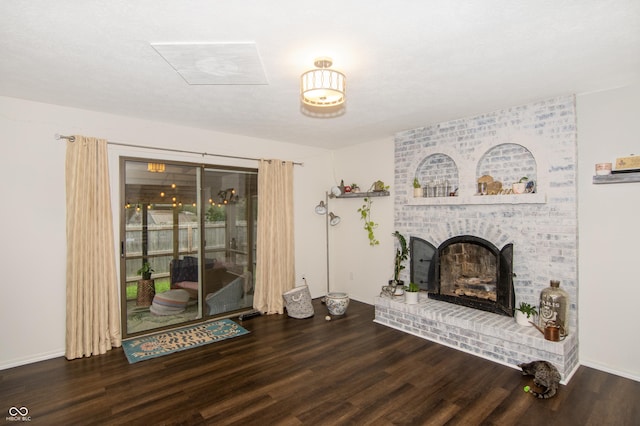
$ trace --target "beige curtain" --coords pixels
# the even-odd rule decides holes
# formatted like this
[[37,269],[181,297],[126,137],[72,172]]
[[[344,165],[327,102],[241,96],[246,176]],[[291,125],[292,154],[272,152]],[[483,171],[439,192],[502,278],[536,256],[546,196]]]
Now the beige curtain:
[[258,175],[258,221],[256,283],[253,308],[265,314],[282,314],[284,310],[283,293],[295,287],[293,220],[293,163],[276,160],[260,160]]
[[67,142],[66,157],[67,261],[66,318],[66,359],[72,359],[104,353],[114,347],[121,346],[121,342],[118,285],[115,266],[114,245],[106,140],[75,135],[75,142]]

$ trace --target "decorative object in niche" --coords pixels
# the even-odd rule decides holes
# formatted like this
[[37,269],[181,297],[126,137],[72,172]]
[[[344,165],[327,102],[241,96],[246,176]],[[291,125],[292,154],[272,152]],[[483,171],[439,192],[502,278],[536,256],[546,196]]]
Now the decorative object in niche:
[[414,197],[422,197],[424,192],[421,186],[419,179],[416,176],[413,181],[413,189],[414,189],[413,193]]
[[[503,188],[496,189],[494,195],[499,194],[516,193],[514,194],[525,193],[526,185],[516,187],[511,184],[524,183],[523,176],[527,177],[526,181],[535,181],[537,178],[537,164],[535,159],[530,151],[522,145],[513,143],[503,143],[495,146],[486,151],[482,156],[478,162],[476,170],[476,176],[491,176],[493,180],[503,182]],[[512,191],[505,191],[508,187]]]
[[526,176],[521,178],[520,177],[519,181],[512,184],[512,188],[514,193],[517,194],[521,194],[525,193],[526,186],[527,186],[528,179]]
[[484,175],[477,179],[477,186],[478,188],[477,195],[489,195],[489,185],[494,183],[494,179],[492,176],[488,175]]
[[451,157],[442,153],[436,153],[428,156],[421,161],[416,170],[415,177],[418,181],[424,183],[423,197],[448,197],[453,193],[457,194],[457,189],[459,186],[459,178],[457,165]]

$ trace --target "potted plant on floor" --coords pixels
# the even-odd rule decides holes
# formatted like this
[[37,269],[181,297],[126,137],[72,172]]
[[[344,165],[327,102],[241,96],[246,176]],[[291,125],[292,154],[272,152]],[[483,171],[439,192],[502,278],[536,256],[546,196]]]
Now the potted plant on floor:
[[409,286],[405,286],[404,291],[405,289],[405,303],[410,304],[417,304],[418,302],[418,296],[420,289],[418,285],[414,283],[410,283]]
[[519,325],[526,326],[530,326],[532,325],[530,321],[532,321],[534,316],[538,315],[536,307],[529,304],[525,302],[521,302],[519,306],[515,311],[515,317],[516,321]]
[[137,295],[136,306],[149,306],[152,304],[153,298],[155,295],[155,283],[151,276],[154,271],[151,266],[149,262],[144,262],[141,268],[137,272],[137,274],[141,275],[141,279],[138,280]]
[[397,245],[394,261],[394,274],[393,279],[389,281],[389,285],[396,288],[395,294],[402,294],[404,289],[404,281],[400,279],[400,274],[403,269],[405,269],[404,262],[408,259],[409,251],[405,237],[396,230],[393,235],[397,238],[398,242],[398,247]]

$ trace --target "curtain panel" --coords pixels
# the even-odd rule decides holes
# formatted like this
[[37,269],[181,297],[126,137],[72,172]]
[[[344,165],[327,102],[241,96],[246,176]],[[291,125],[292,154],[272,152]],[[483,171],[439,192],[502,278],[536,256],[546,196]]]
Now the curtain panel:
[[120,319],[120,311],[114,249],[113,226],[106,140],[75,135],[75,142],[67,141],[66,154],[66,230],[67,234],[66,299],[66,340],[65,355],[67,359],[81,358],[104,353],[112,348],[121,346]]
[[293,163],[275,160],[260,160],[258,171],[258,218],[256,285],[253,308],[264,314],[282,314],[284,310],[283,293],[295,287],[294,250],[293,219]]

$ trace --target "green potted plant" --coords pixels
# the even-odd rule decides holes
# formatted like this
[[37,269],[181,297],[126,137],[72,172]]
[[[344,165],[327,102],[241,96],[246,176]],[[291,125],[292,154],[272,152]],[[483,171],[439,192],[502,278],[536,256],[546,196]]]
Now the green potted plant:
[[394,274],[393,279],[388,283],[391,285],[396,285],[403,289],[404,283],[400,278],[400,274],[403,269],[405,269],[404,262],[408,259],[409,251],[405,237],[396,230],[393,235],[397,238],[398,242],[398,246],[396,250],[394,261]]
[[414,190],[413,193],[414,197],[422,197],[423,195],[423,190],[419,181],[417,177],[415,177],[413,181],[413,186]]
[[141,279],[138,280],[136,306],[150,306],[152,302],[155,295],[155,283],[151,276],[154,271],[149,262],[144,262],[141,268],[137,272],[137,274],[141,275]]
[[530,321],[532,321],[534,316],[538,315],[536,307],[525,302],[521,302],[519,306],[515,310],[515,317],[516,321],[519,325],[526,326],[530,326],[532,325]]
[[142,266],[137,272],[137,274],[141,276],[143,280],[150,280],[151,278],[152,273],[155,272],[151,267],[150,263],[146,262],[144,262]]
[[404,287],[405,293],[405,303],[410,304],[417,304],[418,302],[418,296],[420,289],[420,287],[416,284],[412,282],[407,286]]

